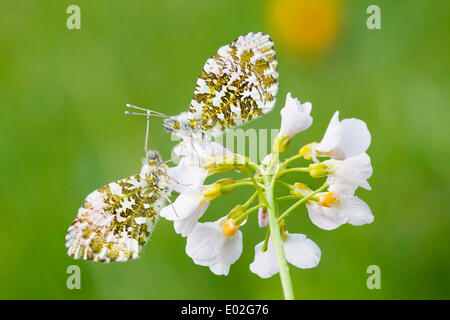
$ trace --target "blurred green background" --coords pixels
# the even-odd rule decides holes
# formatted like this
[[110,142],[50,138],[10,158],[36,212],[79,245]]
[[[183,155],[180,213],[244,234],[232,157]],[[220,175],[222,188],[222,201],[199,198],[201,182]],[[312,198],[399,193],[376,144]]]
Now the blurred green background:
[[[250,31],[261,31],[270,34],[275,42],[280,74],[278,100],[274,111],[243,128],[278,128],[286,93],[313,104],[314,126],[294,139],[290,154],[303,144],[320,140],[334,110],[340,110],[341,118],[356,117],[365,120],[372,134],[372,144],[368,152],[373,160],[374,174],[370,181],[373,191],[358,190],[358,195],[370,205],[376,218],[373,224],[360,227],[345,225],[333,231],[324,231],[311,224],[304,207],[288,219],[289,231],[305,234],[320,246],[323,256],[318,267],[310,270],[291,269],[297,299],[450,299],[449,211],[447,207],[449,190],[449,54],[450,6],[448,1],[317,1],[318,7],[305,0],[277,1],[99,1],[2,1],[0,16],[0,174],[1,229],[0,234],[0,298],[50,299],[278,299],[283,297],[278,275],[264,281],[251,273],[248,266],[253,261],[254,245],[263,239],[265,231],[257,227],[256,217],[252,217],[244,228],[244,252],[227,277],[214,276],[207,268],[195,265],[184,251],[185,239],[175,233],[171,223],[161,218],[139,260],[105,265],[73,260],[66,255],[64,237],[86,195],[103,184],[138,173],[143,155],[144,119],[123,115],[125,103],[133,103],[172,115],[187,110],[197,78],[206,59],[221,46]],[[224,215],[237,203],[247,200],[247,192],[236,192],[214,202],[202,220],[212,220]],[[167,160],[175,143],[161,127],[159,120],[152,120],[150,147],[158,149]],[[66,268],[73,263],[81,267],[82,290],[68,290]],[[68,30],[66,9],[72,3],[81,7],[81,30]],[[377,3],[381,9],[381,30],[368,30],[366,7]],[[366,285],[368,265],[379,265],[381,269],[381,290],[369,290]]]

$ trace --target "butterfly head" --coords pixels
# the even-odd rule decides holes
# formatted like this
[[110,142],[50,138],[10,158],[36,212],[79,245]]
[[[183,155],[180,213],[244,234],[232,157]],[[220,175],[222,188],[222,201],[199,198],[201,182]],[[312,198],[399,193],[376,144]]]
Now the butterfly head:
[[163,128],[167,131],[173,133],[179,137],[183,139],[190,139],[203,136],[203,132],[201,124],[201,121],[196,121],[191,118],[192,114],[188,112],[183,112],[181,114],[164,119]]
[[164,164],[162,160],[162,158],[158,152],[154,150],[149,150],[146,157],[145,162],[144,160],[144,165],[148,165],[148,166],[150,170],[154,168],[159,168],[163,166],[164,166]]
[[163,126],[164,129],[169,132],[175,132],[181,129],[181,127],[180,123],[178,119],[175,119],[178,117],[171,117],[164,119]]

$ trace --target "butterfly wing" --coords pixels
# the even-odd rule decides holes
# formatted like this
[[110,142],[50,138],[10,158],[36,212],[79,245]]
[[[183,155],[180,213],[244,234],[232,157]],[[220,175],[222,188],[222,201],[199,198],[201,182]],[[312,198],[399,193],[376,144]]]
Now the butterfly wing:
[[218,130],[222,131],[228,128],[242,124],[272,110],[275,102],[275,97],[278,87],[278,79],[277,62],[272,40],[268,35],[260,33],[249,33],[240,37],[229,45],[223,46],[212,56],[208,59],[198,80],[190,106],[188,116],[192,128],[200,126],[204,132]]
[[163,191],[158,188],[158,177],[154,174],[149,173],[137,175],[111,183],[95,191],[88,195],[76,218],[68,230],[66,237],[66,246],[68,254],[76,259],[94,260],[99,262],[124,261],[137,258],[142,247],[148,239],[153,227],[157,220],[158,212],[164,203]]

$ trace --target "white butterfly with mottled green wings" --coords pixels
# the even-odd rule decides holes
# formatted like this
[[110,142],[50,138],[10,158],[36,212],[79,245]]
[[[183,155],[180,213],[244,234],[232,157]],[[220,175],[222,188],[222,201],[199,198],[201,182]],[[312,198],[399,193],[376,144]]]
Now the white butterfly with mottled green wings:
[[76,259],[82,259],[100,262],[123,261],[138,258],[141,249],[148,239],[158,217],[158,214],[171,192],[167,174],[167,167],[161,160],[159,153],[155,151],[150,151],[140,173],[136,175],[114,182],[96,190],[87,196],[75,219],[69,228],[66,237],[66,248],[69,255]]
[[258,117],[272,110],[275,103],[275,98],[278,88],[278,79],[277,62],[273,42],[268,35],[259,32],[243,35],[230,44],[223,46],[208,59],[199,77],[195,88],[194,95],[187,112],[165,119],[163,126],[167,131],[172,132],[184,139],[196,138],[202,140],[208,137],[213,137],[232,127],[242,124]]

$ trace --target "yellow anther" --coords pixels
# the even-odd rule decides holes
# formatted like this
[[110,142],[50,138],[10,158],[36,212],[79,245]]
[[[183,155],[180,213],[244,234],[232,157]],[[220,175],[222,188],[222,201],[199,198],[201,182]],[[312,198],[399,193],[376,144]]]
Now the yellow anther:
[[339,204],[339,200],[333,192],[327,192],[327,193],[319,195],[319,200],[318,205],[326,207],[330,207]]
[[231,219],[227,219],[226,221],[222,223],[222,225],[223,231],[226,236],[230,236],[234,235],[237,231],[239,229],[240,225],[235,225]]

